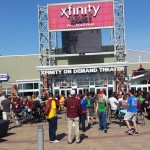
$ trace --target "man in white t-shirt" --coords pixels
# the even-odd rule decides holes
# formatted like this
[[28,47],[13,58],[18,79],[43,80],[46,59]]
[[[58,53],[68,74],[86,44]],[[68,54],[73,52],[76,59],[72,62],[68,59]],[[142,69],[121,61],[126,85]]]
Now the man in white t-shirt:
[[113,93],[109,99],[108,100],[109,105],[110,103],[111,110],[117,110],[118,108],[119,101],[115,98],[114,94]]

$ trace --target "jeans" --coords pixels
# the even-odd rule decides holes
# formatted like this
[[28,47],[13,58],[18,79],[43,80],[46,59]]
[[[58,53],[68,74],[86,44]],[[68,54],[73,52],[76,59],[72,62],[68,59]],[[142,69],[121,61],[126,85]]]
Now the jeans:
[[80,117],[80,123],[82,127],[81,126],[82,131],[85,131],[85,124],[86,116],[86,112],[85,114],[81,114]]
[[68,118],[68,142],[70,142],[71,143],[73,139],[72,138],[72,133],[73,123],[74,121],[76,132],[76,142],[79,142],[80,141],[80,137],[79,124],[79,117],[75,117],[77,118]]
[[49,119],[48,118],[49,130],[49,137],[50,141],[52,141],[56,140],[56,136],[57,126],[57,116],[55,116],[53,117]]
[[98,112],[99,122],[100,131],[101,130],[106,130],[107,129],[106,116],[106,112]]
[[28,119],[30,120],[31,118],[29,111],[28,113],[28,108],[27,107],[25,108],[20,112],[21,116],[25,113],[26,113]]

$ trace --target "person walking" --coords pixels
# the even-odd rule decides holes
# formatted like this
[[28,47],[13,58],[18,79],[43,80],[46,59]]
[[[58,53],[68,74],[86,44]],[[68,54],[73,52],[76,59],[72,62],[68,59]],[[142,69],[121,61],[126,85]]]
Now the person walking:
[[2,111],[3,116],[3,120],[10,120],[10,112],[11,106],[12,108],[11,102],[8,97],[8,95],[5,95],[5,100],[2,100],[0,107],[1,108],[3,108],[3,113]]
[[[128,102],[128,108],[127,112],[124,117],[124,119],[128,128],[128,133],[131,135],[138,135],[138,131],[136,121],[138,109],[137,108],[138,99],[134,96],[134,92],[132,90],[128,90],[130,91],[128,92],[130,96],[128,99],[127,104]],[[132,117],[132,121],[134,126],[135,131],[132,129],[131,128],[129,121]]]
[[106,111],[106,102],[103,97],[103,94],[98,94],[98,101],[96,107],[96,111],[98,114],[100,131],[104,131],[104,133],[107,133],[107,126]]
[[81,106],[80,99],[79,101],[76,97],[76,93],[75,90],[71,90],[71,91],[70,95],[72,96],[65,100],[64,106],[67,108],[68,126],[68,144],[72,144],[73,141],[72,136],[72,132],[73,124],[75,125],[76,131],[76,143],[80,143],[80,138],[79,123],[79,117],[82,111]]
[[86,98],[88,104],[87,105],[87,114],[88,128],[90,128],[94,121],[93,120],[95,116],[95,110],[96,104],[95,106],[96,101],[95,96],[94,98],[95,94],[94,92],[89,92],[91,93],[87,93]]
[[60,142],[56,139],[57,123],[57,116],[56,103],[52,93],[49,93],[47,94],[48,100],[46,100],[46,105],[47,109],[48,109],[46,113],[46,117],[48,121],[49,129],[49,138],[51,143],[58,143]]
[[81,132],[85,132],[85,125],[86,115],[87,101],[85,96],[83,95],[81,95],[80,98],[80,100],[82,111],[80,115],[80,127],[81,125],[80,129],[83,131]]

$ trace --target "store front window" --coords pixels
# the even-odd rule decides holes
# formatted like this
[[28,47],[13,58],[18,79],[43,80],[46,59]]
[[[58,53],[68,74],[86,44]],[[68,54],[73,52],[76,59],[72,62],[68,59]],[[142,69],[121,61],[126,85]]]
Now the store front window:
[[55,77],[54,82],[54,87],[64,87],[79,86],[77,87],[86,86],[103,86],[107,84],[113,84],[113,74],[111,73],[103,73],[99,74],[85,74],[79,75],[81,74],[75,75],[64,75],[66,76],[61,75],[61,76],[59,75]]
[[39,88],[38,84],[39,85],[38,83],[33,83],[33,85],[34,89],[38,89]]
[[23,84],[18,84],[18,89],[21,90],[25,90],[34,89],[38,89],[39,87],[38,83],[21,83]]
[[[99,90],[103,88],[106,90],[107,96],[108,94],[108,90],[107,86],[109,85],[109,87],[113,87],[113,81],[114,79],[113,72],[107,72],[103,73],[90,73],[82,74],[62,75],[56,75],[53,81],[53,88],[54,96],[57,93],[66,95],[66,97],[73,88],[75,90],[77,94],[83,94],[89,92],[93,92],[97,93],[97,90]],[[110,89],[113,90],[113,89],[114,88]],[[98,88],[99,87],[101,88]],[[111,94],[111,91],[110,92]]]
[[23,85],[23,89],[33,89],[33,83],[24,83]]
[[11,88],[2,88],[2,92],[8,95],[11,95]]
[[36,96],[39,95],[39,82],[22,82],[18,83],[18,95],[22,96],[26,96],[31,95],[29,96],[34,95]]

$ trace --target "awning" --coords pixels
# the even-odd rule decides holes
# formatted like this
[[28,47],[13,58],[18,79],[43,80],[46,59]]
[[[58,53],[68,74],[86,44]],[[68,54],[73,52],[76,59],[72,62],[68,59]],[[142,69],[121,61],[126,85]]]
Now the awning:
[[149,80],[150,78],[150,71],[145,73],[144,73],[137,76],[133,76],[133,78],[127,82],[141,81],[144,80]]

